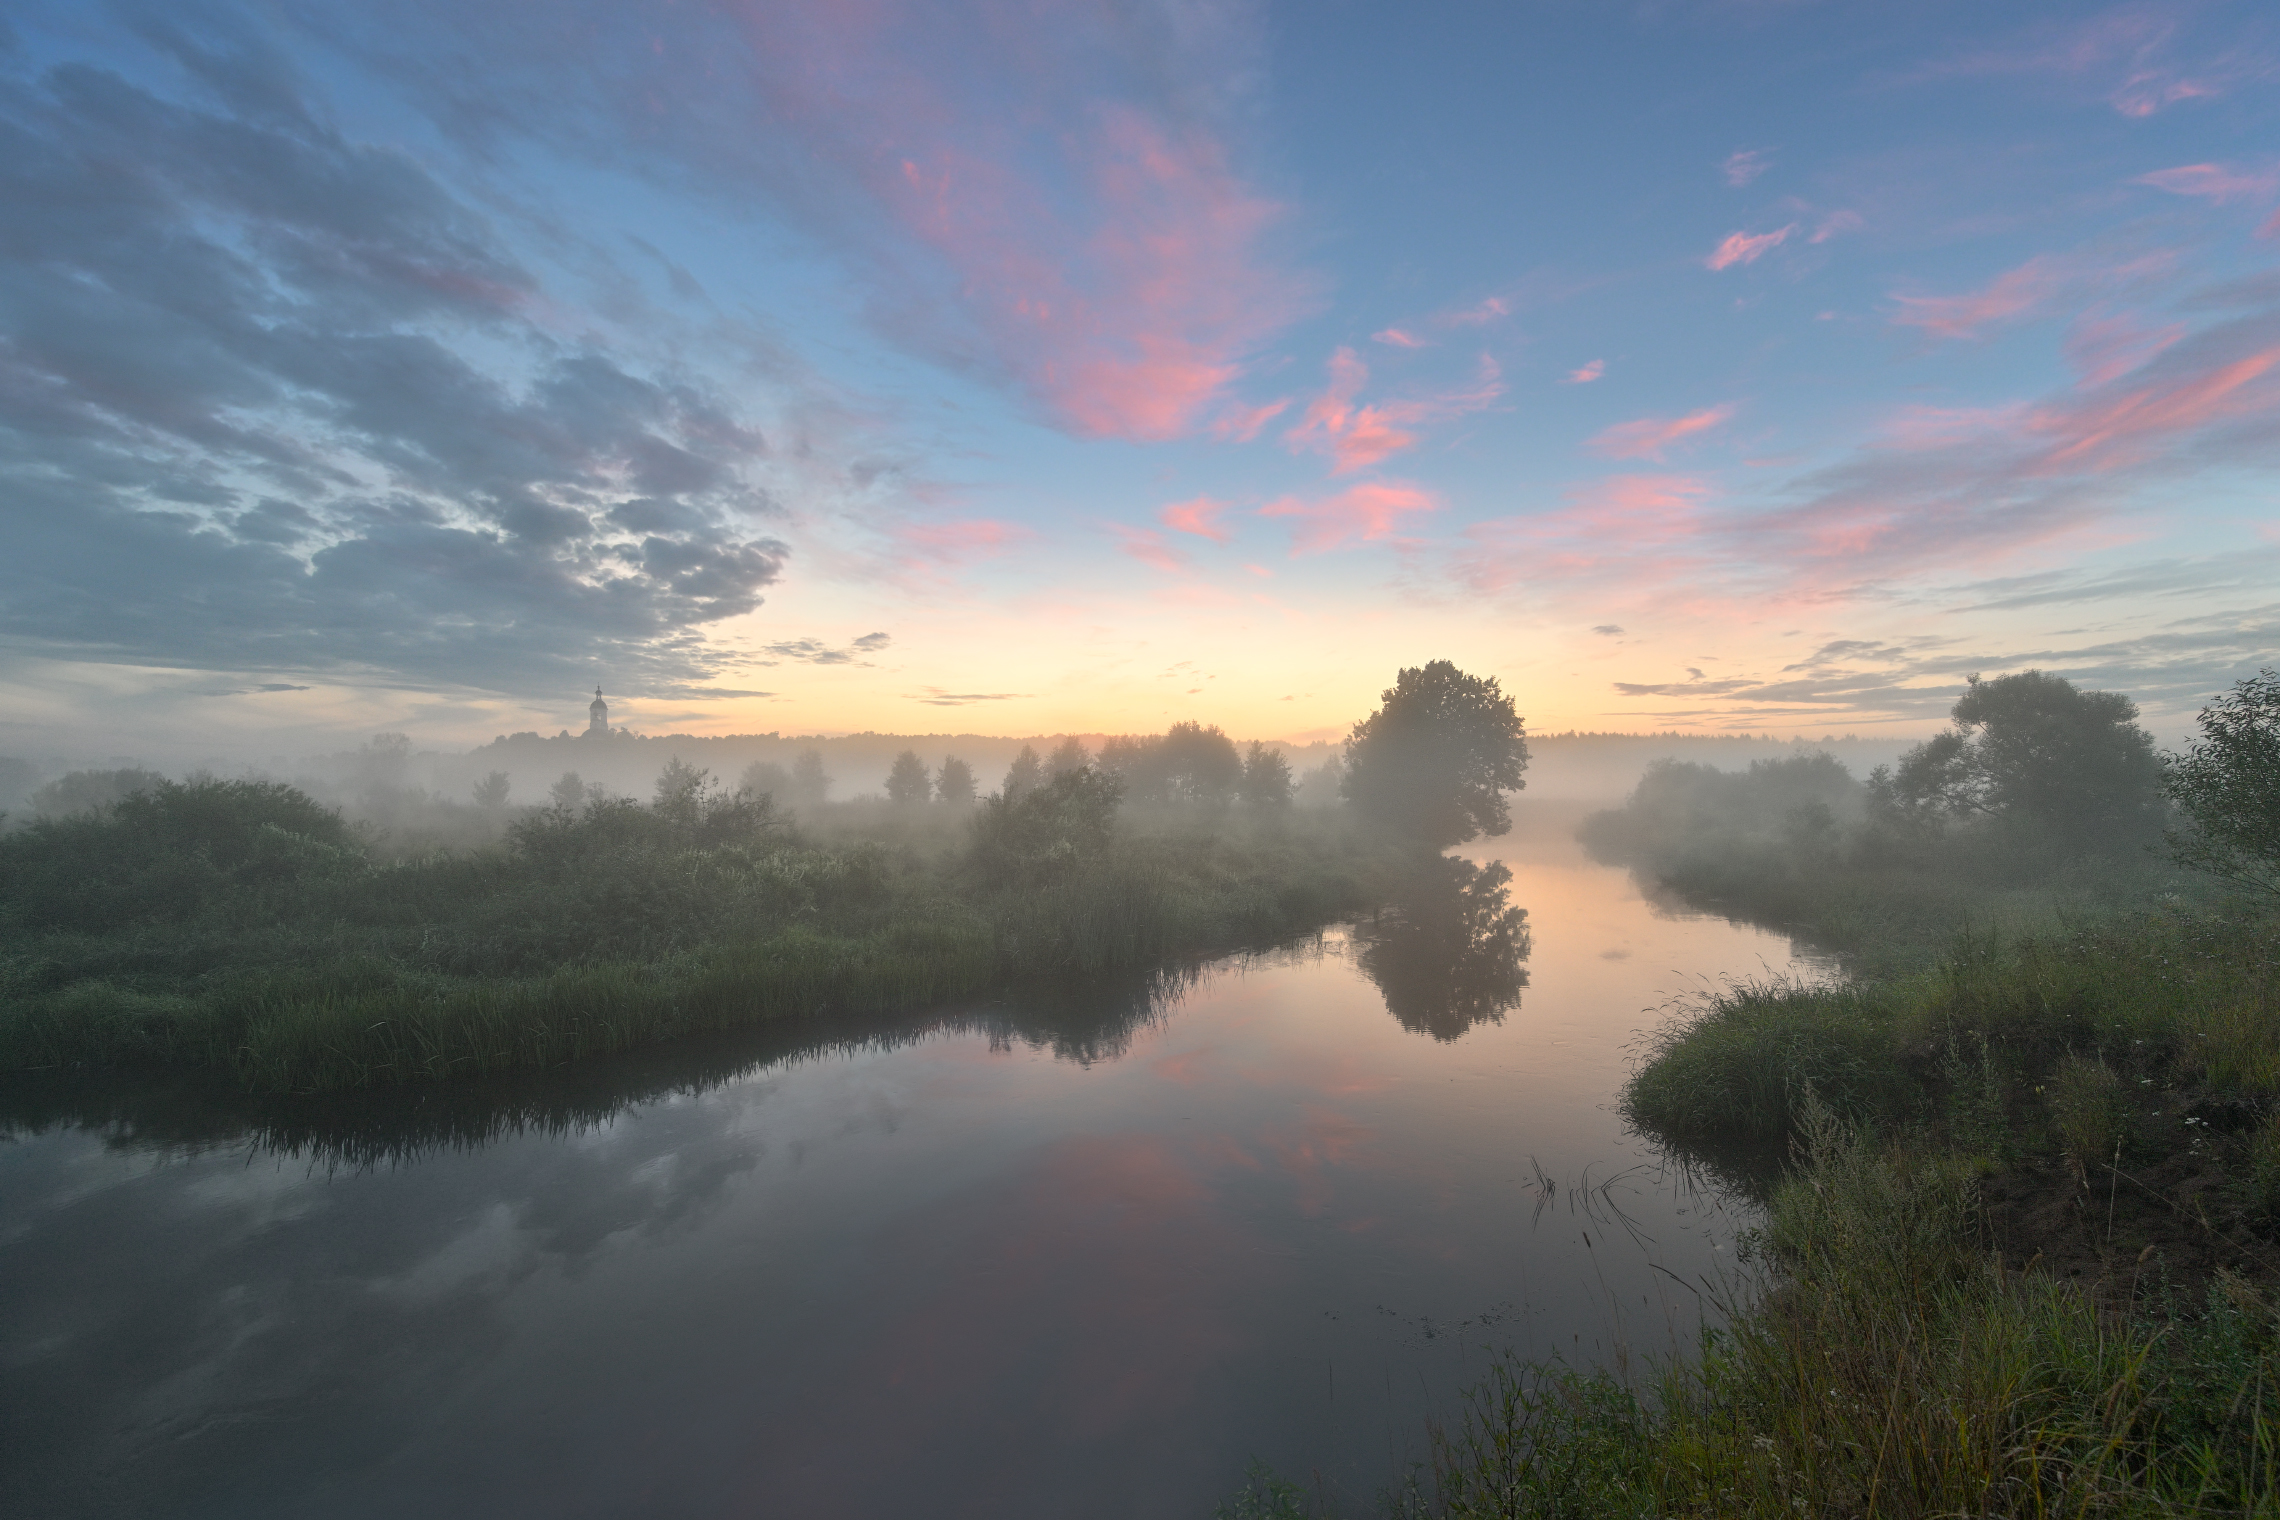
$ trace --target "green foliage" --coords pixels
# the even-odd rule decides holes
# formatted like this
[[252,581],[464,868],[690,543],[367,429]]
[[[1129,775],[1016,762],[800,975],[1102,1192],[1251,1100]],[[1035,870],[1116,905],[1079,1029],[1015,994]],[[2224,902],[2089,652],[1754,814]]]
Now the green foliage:
[[2114,1314],[2047,1276],[2010,1274],[1975,1251],[1973,1170],[1953,1156],[1865,1143],[1821,1110],[1806,1127],[1798,1169],[1774,1194],[1763,1238],[1775,1288],[1751,1305],[1727,1305],[1727,1324],[1705,1331],[1699,1360],[1667,1367],[1635,1389],[1604,1373],[1502,1361],[1473,1393],[1455,1430],[1434,1432],[1432,1473],[1396,1503],[1402,1517],[1577,1517],[1767,1520],[1800,1516],[2132,1517],[2273,1514],[2280,1493],[2280,1315],[2238,1279],[2220,1278],[2200,1307],[2155,1303]]
[[1074,736],[1066,736],[1054,749],[1045,763],[1045,774],[1055,776],[1084,768],[1092,762],[1081,740]]
[[2104,1061],[2069,1054],[2058,1062],[2045,1083],[2046,1102],[2054,1131],[2066,1156],[2078,1169],[2093,1170],[2120,1162],[2125,1151],[2134,1149],[2136,1112],[2126,1084]]
[[1959,818],[1894,803],[1891,776],[1881,773],[1864,788],[1831,756],[1817,753],[1754,763],[1744,773],[1666,761],[1652,766],[1622,808],[1592,815],[1578,835],[1597,859],[1629,865],[1653,887],[1674,893],[1690,903],[1790,931],[1824,948],[1848,953],[1856,970],[1892,973],[1921,967],[1969,926],[2046,926],[2067,912],[2112,912],[2176,889],[2182,880],[2147,852],[2091,848],[2072,834],[1974,814]]
[[2196,1099],[2231,1108],[2280,1107],[2280,938],[2268,917],[2200,918],[2165,911],[2013,940],[1964,939],[1933,967],[1898,980],[1826,986],[1778,984],[1737,988],[1656,1032],[1624,1095],[1625,1112],[1645,1129],[1673,1140],[1729,1135],[1762,1139],[1794,1134],[1808,1095],[1849,1119],[1896,1127],[1940,1108],[1968,1051],[1977,1104],[1987,1104],[1987,1083],[2006,1082],[2017,1099],[2074,1128],[2068,1146],[2086,1165],[2110,1161],[2115,1140],[2127,1141],[2134,1119],[2127,1088],[2162,1092],[2171,1110]]
[[789,793],[778,801],[796,809],[820,809],[828,800],[833,781],[826,771],[821,752],[813,748],[803,751],[796,757],[790,773]]
[[2280,1219],[2280,1114],[2274,1114],[2263,1121],[2251,1134],[2245,1181],[2246,1202],[2252,1213],[2267,1220]]
[[977,785],[973,770],[965,761],[954,756],[945,756],[934,782],[935,799],[946,806],[962,810],[970,808],[976,799]]
[[1104,855],[1114,830],[1117,807],[1123,795],[1123,782],[1117,777],[1088,768],[1062,774],[1018,796],[1002,794],[985,800],[974,822],[971,857],[976,871],[989,880],[1035,880],[1067,875]]
[[2046,837],[2060,835],[2079,849],[2110,852],[2139,848],[2159,830],[2163,770],[2150,736],[2136,724],[2136,705],[2119,693],[2080,690],[2064,679],[2032,670],[1984,681],[1974,677],[1951,711],[1956,726],[1904,755],[1896,771],[1874,777],[1875,796],[1884,810],[1903,818],[1977,817],[1998,820]]
[[1731,1136],[1760,1142],[1791,1136],[1807,1103],[1819,1102],[1850,1118],[1879,1117],[1905,1105],[1910,1088],[1895,1051],[1894,1018],[1888,995],[1875,988],[1770,983],[1738,986],[1652,1035],[1645,1061],[1626,1088],[1623,1103],[1627,1118],[1658,1137],[1671,1141]]
[[2190,823],[2190,830],[2166,836],[2174,859],[2240,886],[2280,896],[2280,674],[2269,668],[2241,681],[2199,713],[2200,740],[2170,766],[2166,786],[2169,797]]
[[1043,767],[1033,747],[1024,745],[1011,765],[995,799],[1004,804],[1016,804],[1036,789],[1043,779]]
[[1298,1487],[1274,1474],[1265,1464],[1254,1462],[1247,1472],[1243,1487],[1227,1502],[1215,1507],[1212,1520],[1308,1520],[1313,1510]]
[[29,929],[104,934],[141,922],[179,922],[207,912],[220,895],[242,894],[266,905],[279,895],[363,868],[362,853],[338,813],[281,784],[203,778],[180,784],[163,778],[96,811],[38,821],[0,840],[0,920]]
[[891,766],[885,785],[886,793],[890,802],[907,807],[920,805],[927,801],[932,789],[926,767],[914,750],[905,749],[897,754]]
[[1383,692],[1379,710],[1355,726],[1344,747],[1343,795],[1365,816],[1441,850],[1485,834],[1502,835],[1511,829],[1505,793],[1522,789],[1528,757],[1523,721],[1495,678],[1470,677],[1445,660],[1399,671],[1395,686]]
[[472,787],[472,797],[477,806],[489,810],[503,809],[507,804],[511,790],[511,779],[507,772],[492,771]]
[[[1118,831],[1113,780],[1077,771],[1014,809],[991,868],[944,809],[937,858],[856,836],[821,844],[794,835],[767,795],[725,792],[700,768],[670,766],[650,804],[563,788],[576,802],[525,811],[502,848],[374,863],[333,813],[291,789],[233,782],[171,783],[100,812],[42,823],[0,839],[0,1068],[129,1063],[218,1067],[254,1088],[303,1090],[447,1078],[553,1064],[702,1030],[819,1012],[907,1009],[1032,978],[1141,972],[1214,950],[1275,942],[1365,905],[1391,876],[1396,857],[1331,818],[1310,829],[1226,819],[1210,830]],[[929,823],[879,802],[841,806],[879,828]]]
[[1293,775],[1288,761],[1279,751],[1271,749],[1259,741],[1252,741],[1245,752],[1238,791],[1243,803],[1266,812],[1288,809],[1292,804],[1294,789]]
[[132,794],[153,790],[167,779],[158,773],[138,768],[74,771],[33,791],[29,799],[36,814],[56,818],[103,809]]

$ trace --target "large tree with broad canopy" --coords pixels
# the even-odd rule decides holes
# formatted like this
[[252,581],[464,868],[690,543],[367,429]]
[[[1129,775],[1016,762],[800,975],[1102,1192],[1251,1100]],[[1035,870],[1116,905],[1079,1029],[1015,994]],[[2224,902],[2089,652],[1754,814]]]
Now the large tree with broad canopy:
[[1440,848],[1510,831],[1505,793],[1522,789],[1529,755],[1523,722],[1496,679],[1469,676],[1444,659],[1399,671],[1395,686],[1383,692],[1381,709],[1355,726],[1346,743],[1342,793],[1360,812]]

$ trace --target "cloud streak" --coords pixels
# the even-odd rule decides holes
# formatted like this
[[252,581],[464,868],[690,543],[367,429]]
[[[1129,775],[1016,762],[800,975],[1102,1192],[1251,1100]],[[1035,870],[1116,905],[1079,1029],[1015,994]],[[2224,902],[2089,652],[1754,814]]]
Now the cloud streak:
[[1752,264],[1766,253],[1779,246],[1799,229],[1794,223],[1769,232],[1754,234],[1739,231],[1729,234],[1705,260],[1705,267],[1712,271],[1722,271],[1735,266]]
[[1726,403],[1672,419],[1645,418],[1608,427],[1585,442],[1587,449],[1613,459],[1661,459],[1667,450],[1684,441],[1723,426],[1737,411],[1737,403]]

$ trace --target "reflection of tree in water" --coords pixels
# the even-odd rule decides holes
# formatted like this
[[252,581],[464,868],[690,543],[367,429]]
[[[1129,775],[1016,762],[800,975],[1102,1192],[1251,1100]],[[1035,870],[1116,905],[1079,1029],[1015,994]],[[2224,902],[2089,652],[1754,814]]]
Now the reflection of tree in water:
[[1414,876],[1376,920],[1357,926],[1360,965],[1382,991],[1388,1009],[1405,1028],[1449,1042],[1482,1021],[1497,1022],[1517,1004],[1528,979],[1523,963],[1532,949],[1525,910],[1509,906],[1510,869],[1498,862],[1482,867],[1461,859],[1442,858]]
[[0,1139],[71,1125],[99,1131],[121,1148],[197,1152],[236,1146],[346,1167],[403,1163],[440,1150],[468,1150],[523,1134],[562,1135],[587,1131],[638,1105],[699,1094],[800,1062],[908,1046],[943,1033],[984,1036],[994,1048],[1031,1047],[1083,1066],[1122,1057],[1138,1029],[1154,1021],[1208,974],[1204,965],[1183,965],[1121,977],[1032,984],[986,1004],[922,1011],[900,1020],[818,1018],[697,1036],[543,1072],[509,1074],[492,1079],[295,1097],[248,1094],[204,1073],[112,1071],[0,1074]]

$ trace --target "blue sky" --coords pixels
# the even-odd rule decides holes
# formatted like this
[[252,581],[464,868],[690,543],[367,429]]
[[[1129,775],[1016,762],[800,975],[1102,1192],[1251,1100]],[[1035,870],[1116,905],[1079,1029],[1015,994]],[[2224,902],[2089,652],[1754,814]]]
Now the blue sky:
[[2280,577],[2280,31],[2268,5],[1761,4],[666,4],[376,4],[16,7],[0,42],[0,464],[15,551],[0,568],[0,745],[163,746],[231,732],[286,742],[400,726],[440,741],[571,723],[590,684],[645,731],[1100,731],[1202,719],[1244,736],[1326,737],[1365,711],[1397,666],[1443,656],[1506,681],[1535,728],[1926,732],[1970,673],[2039,667],[2136,695],[2165,734],[2226,683],[2272,659]]

